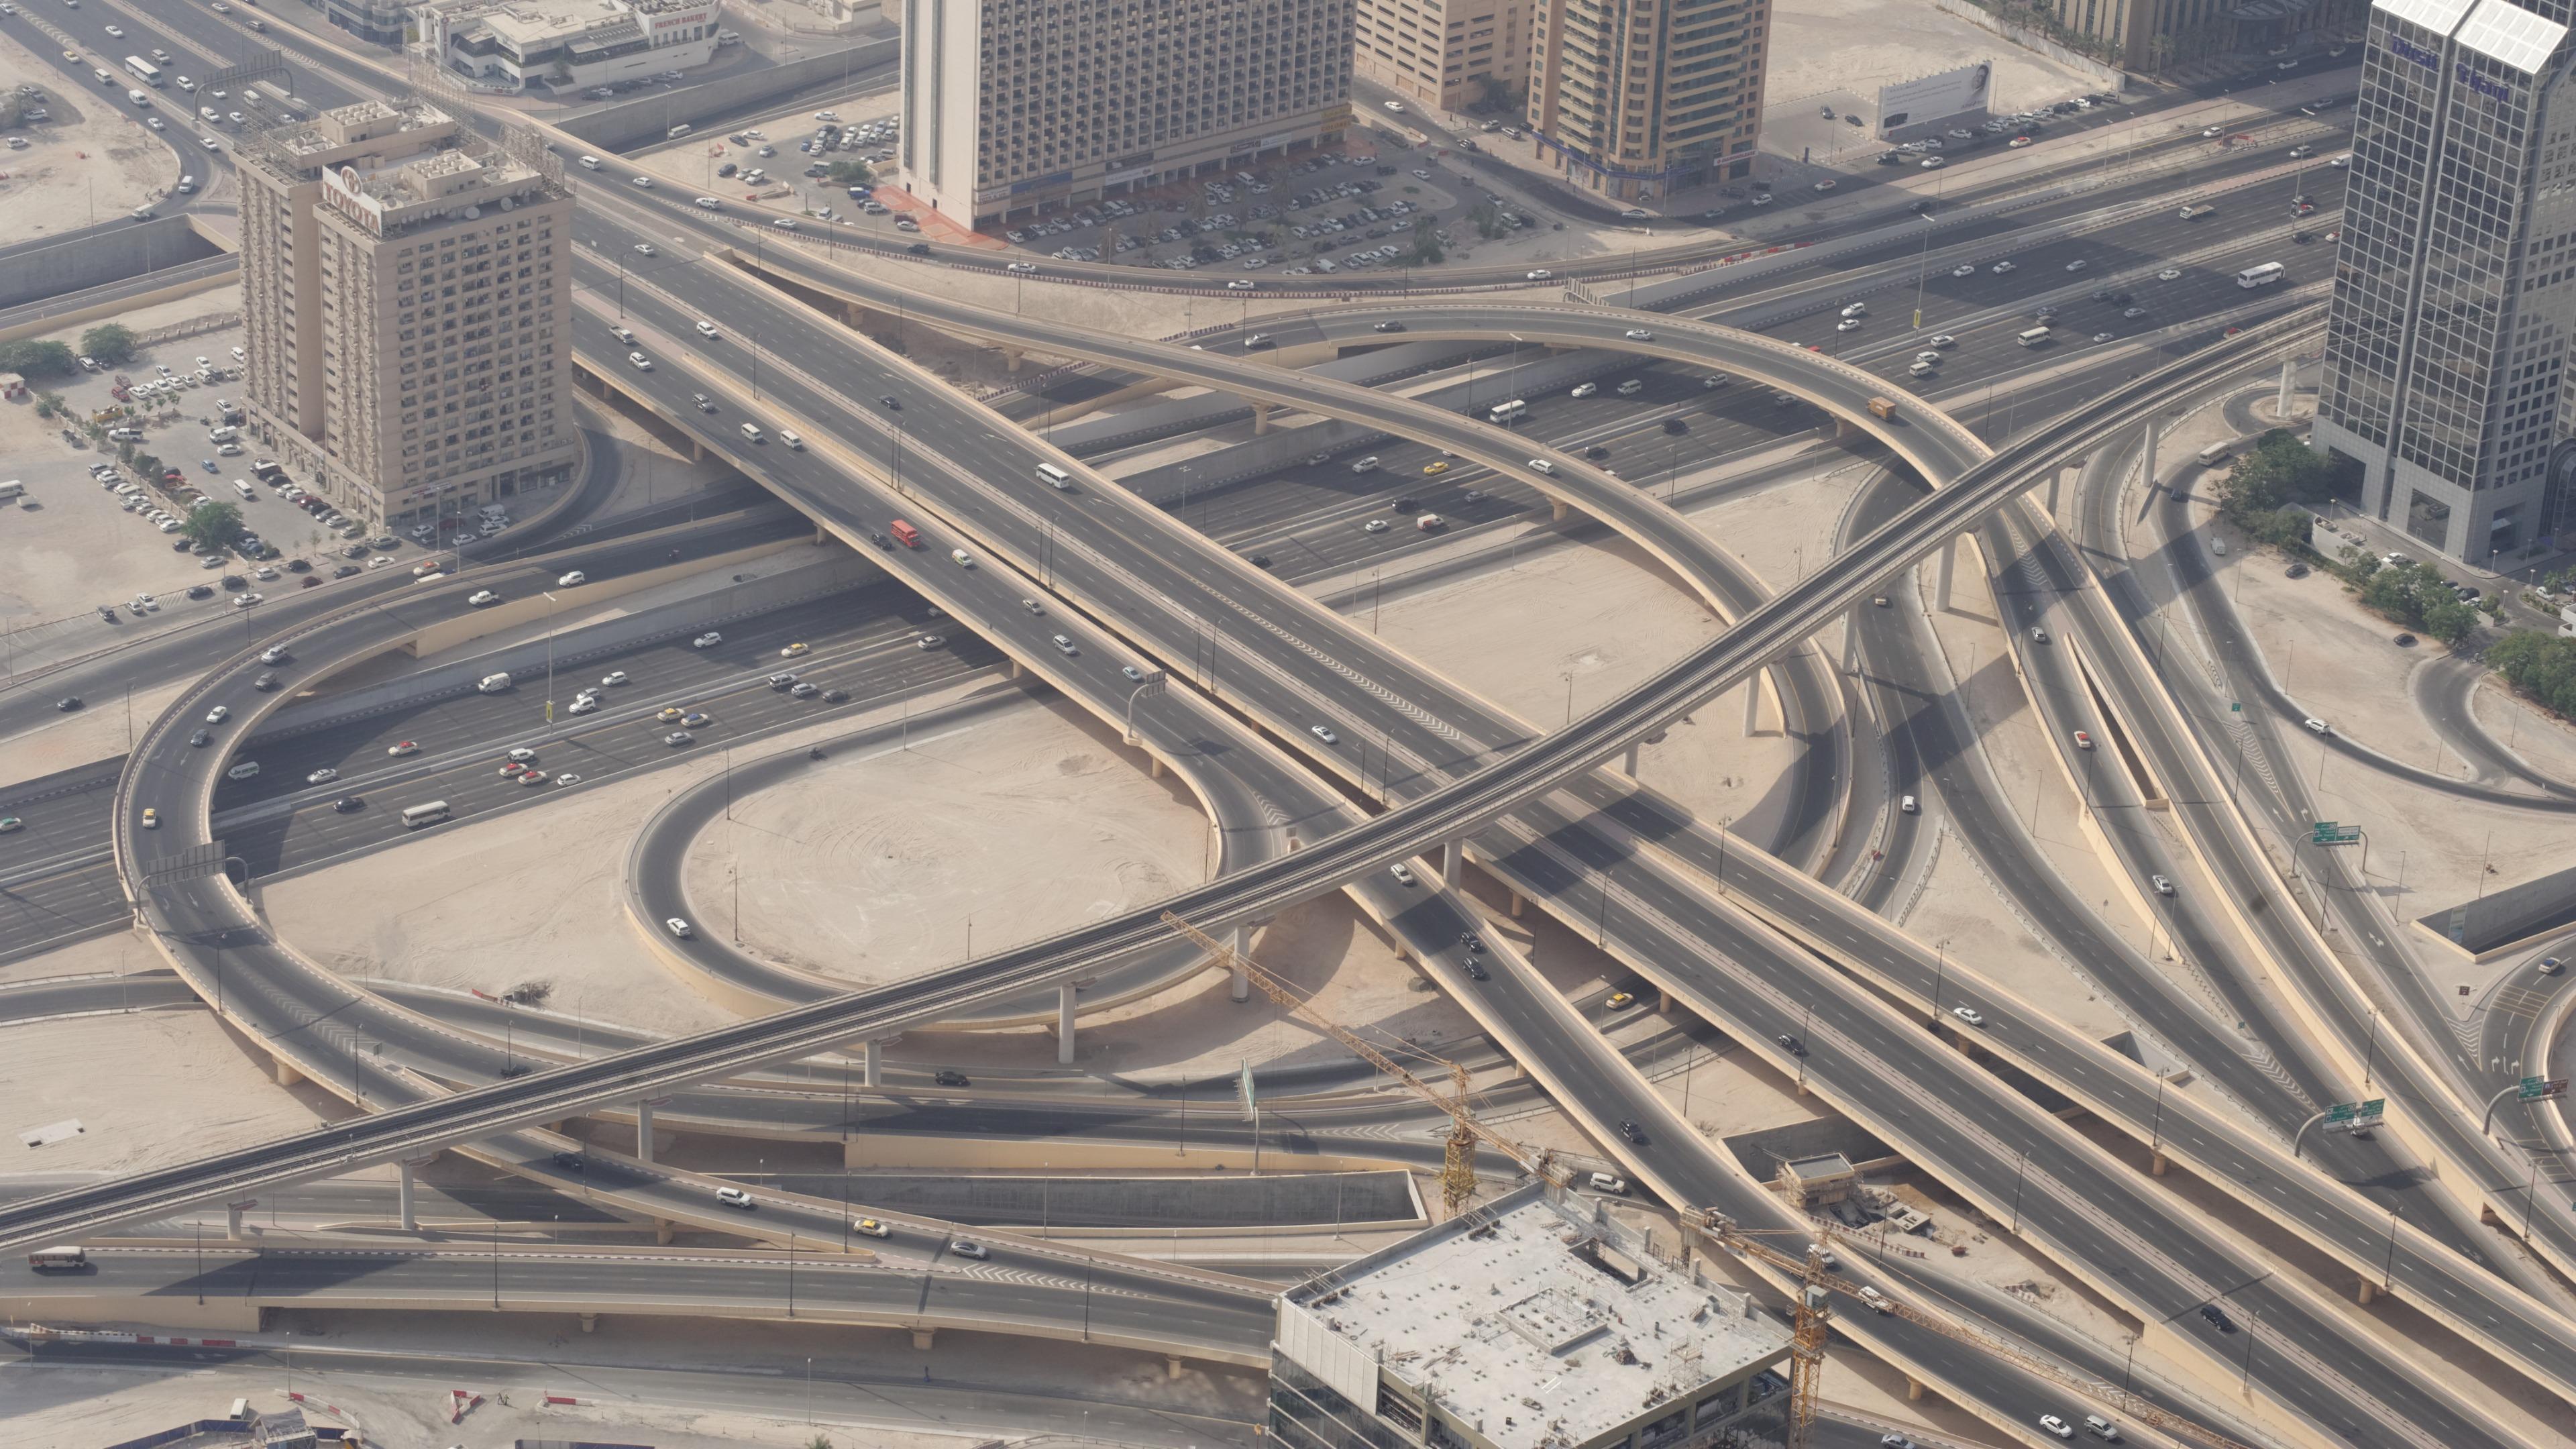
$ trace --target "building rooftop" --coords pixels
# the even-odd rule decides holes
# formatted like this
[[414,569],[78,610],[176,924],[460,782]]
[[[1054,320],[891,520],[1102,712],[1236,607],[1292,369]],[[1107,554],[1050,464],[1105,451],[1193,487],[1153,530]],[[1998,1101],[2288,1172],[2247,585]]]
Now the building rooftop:
[[244,159],[290,182],[320,180],[335,211],[380,236],[492,205],[505,209],[554,194],[555,178],[520,156],[467,133],[446,110],[412,98],[395,105],[368,100],[322,112],[310,121],[271,128],[244,148]]
[[524,54],[579,37],[604,27],[625,26],[640,40],[642,32],[632,16],[665,13],[690,5],[702,4],[704,0],[443,0],[429,7],[460,35],[476,22]]
[[[1583,1444],[1701,1388],[1776,1360],[1789,1349],[1790,1332],[1741,1293],[1650,1257],[1645,1239],[1611,1221],[1596,1205],[1532,1185],[1302,1285],[1281,1298],[1281,1345],[1301,1365],[1330,1376],[1329,1359],[1363,1359],[1396,1376],[1504,1449]],[[1312,1342],[1319,1330],[1348,1348]]]

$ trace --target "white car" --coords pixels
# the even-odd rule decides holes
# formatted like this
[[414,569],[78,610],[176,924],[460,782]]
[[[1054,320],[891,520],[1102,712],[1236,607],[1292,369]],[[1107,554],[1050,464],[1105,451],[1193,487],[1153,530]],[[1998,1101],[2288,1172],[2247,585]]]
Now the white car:
[[2070,260],[2065,264],[2063,270],[2069,273],[2081,272],[2087,268],[2087,262],[2082,259]]
[[[675,938],[688,939],[693,937],[693,928],[684,918],[666,918],[665,928]],[[728,1191],[739,1191],[731,1189],[719,1189],[719,1196]]]
[[310,772],[306,778],[308,785],[318,785],[338,779],[339,772],[334,768],[324,767]]
[[649,257],[658,255],[657,247],[648,242],[637,242],[632,249],[638,254]]
[[1310,733],[1322,742],[1328,745],[1337,745],[1339,738],[1337,733],[1325,725],[1318,724],[1310,727]]
[[1624,334],[1627,340],[1642,341],[1652,340],[1653,334],[1649,329],[1629,329]]
[[705,320],[700,320],[695,323],[695,329],[703,336],[711,339],[719,337],[719,330],[712,322]]
[[2075,1436],[2073,1429],[2064,1419],[2052,1414],[2041,1414],[2035,1422],[2046,1432],[2060,1439],[2071,1439]]
[[205,722],[209,724],[219,724],[223,722],[229,717],[230,711],[228,706],[219,704],[213,707],[205,717]]
[[561,575],[558,580],[558,587],[570,587],[580,585],[587,582],[586,574],[579,570],[574,570]]
[[989,1251],[982,1245],[972,1240],[960,1238],[950,1241],[950,1249],[956,1256],[977,1260],[989,1259]]
[[385,753],[390,757],[400,757],[407,756],[417,753],[421,747],[415,742],[409,741],[402,741],[388,747]]
[[1035,274],[1039,269],[1035,264],[1022,261],[1009,263],[1006,269],[1012,273],[1021,274]]
[[1400,884],[1409,888],[1417,885],[1417,878],[1407,865],[1401,862],[1390,864],[1389,871],[1391,876]]
[[654,365],[648,357],[639,351],[633,351],[628,354],[628,360],[638,371],[652,371]]
[[1952,1015],[1969,1026],[1982,1027],[1986,1022],[1981,1013],[1965,1005],[1952,1008]]
[[2017,270],[2017,264],[2008,259],[1996,262],[1989,270],[1992,274],[1998,275],[2008,274]]
[[2183,272],[2177,268],[2166,268],[2157,273],[2158,280],[2170,282],[2181,279]]
[[651,178],[647,176],[638,175],[631,178],[631,184],[640,189],[652,189],[654,183]]
[[568,713],[575,715],[584,715],[600,708],[600,701],[594,696],[585,694],[575,698],[568,707]]
[[1964,263],[1953,268],[1949,274],[1955,278],[1962,278],[1974,275],[1978,268],[1972,263]]
[[621,686],[629,682],[629,675],[623,670],[612,672],[602,678],[601,685],[605,687],[612,687]]
[[234,600],[235,607],[247,607],[255,605],[263,601],[263,595],[257,592],[251,592],[237,596]]
[[1525,275],[1525,280],[1539,281],[1550,280],[1554,277],[1552,271],[1544,268],[1529,270]]
[[490,590],[481,590],[469,596],[468,603],[474,607],[485,607],[501,602],[501,596]]
[[220,150],[220,142],[211,136],[200,136],[200,143],[203,148],[211,152]]
[[692,647],[702,649],[712,647],[721,643],[723,638],[720,632],[710,631],[696,637],[692,642]]

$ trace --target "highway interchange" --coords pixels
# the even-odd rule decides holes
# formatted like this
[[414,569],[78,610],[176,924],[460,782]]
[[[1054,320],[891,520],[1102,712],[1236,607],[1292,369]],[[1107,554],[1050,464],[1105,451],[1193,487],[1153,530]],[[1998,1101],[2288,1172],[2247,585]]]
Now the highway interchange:
[[[1086,522],[1082,517],[1051,516],[1028,537],[1038,520],[991,480],[1029,478],[1033,443],[983,423],[938,430],[942,445],[936,455],[926,454],[914,433],[908,448],[909,461],[896,467],[893,449],[897,444],[864,399],[874,397],[880,384],[912,398],[916,410],[931,399],[880,354],[856,351],[816,335],[811,342],[780,343],[801,325],[785,318],[763,327],[764,351],[780,358],[763,366],[763,390],[772,407],[790,409],[818,443],[827,440],[889,479],[903,478],[959,528],[1031,565],[1024,580],[1002,578],[1001,568],[989,565],[978,572],[997,581],[969,597],[952,576],[927,586],[960,618],[1001,641],[1001,649],[1044,670],[1048,636],[1042,626],[1020,625],[1017,638],[1011,636],[1018,588],[1041,588],[1102,617],[1111,625],[1107,633],[1094,632],[1087,620],[1066,626],[1080,631],[1082,654],[1071,657],[1095,660],[1084,668],[1106,673],[1128,647],[1158,654],[1175,679],[1190,679],[1232,708],[1250,710],[1293,748],[1312,749],[1305,729],[1327,720],[1379,722],[1378,763],[1372,767],[1354,729],[1323,761],[1364,796],[1374,795],[1390,802],[1420,796],[1410,809],[1379,816],[1367,829],[1401,839],[1393,826],[1400,816],[1425,814],[1433,788],[1452,778],[1473,782],[1466,767],[1518,749],[1515,763],[1534,753],[1526,744],[1535,730],[1524,723],[1496,716],[1489,707],[1419,675],[1405,660],[1367,648],[1357,637],[1332,637],[1322,620],[1290,614],[1255,621],[1262,628],[1278,627],[1284,619],[1301,629],[1314,629],[1309,648],[1340,650],[1348,662],[1343,668],[1302,681],[1290,681],[1276,659],[1265,661],[1238,622],[1222,612],[1241,605],[1227,594],[1262,587],[1237,563],[1232,571],[1176,562],[1185,555],[1157,559],[1150,548],[1116,550],[1116,542],[1126,535],[1146,536],[1157,520],[1135,518],[1104,528],[1072,529]],[[1723,876],[1730,884],[1750,888],[1741,860],[1729,860],[1722,871],[1713,861],[1690,859],[1691,834],[1670,817],[1634,814],[1644,797],[1599,794],[1600,786],[1564,776],[1584,809],[1604,811],[1607,824],[1587,822],[1524,792],[1528,785],[1500,799],[1518,800],[1520,813],[1504,816],[1505,824],[1468,834],[1488,866],[1542,901],[1572,901],[1574,915],[1584,915],[1579,899],[1609,900],[1608,916],[1616,918],[1616,931],[1604,927],[1604,939],[1631,962],[1697,962],[1700,966],[1674,980],[1676,994],[1688,999],[1696,991],[1708,999],[1692,1003],[1757,1043],[1797,1018],[1784,1015],[1794,1002],[1765,999],[1761,990],[1739,999],[1719,1000],[1728,970],[1736,962],[1795,954],[1761,939],[1761,928],[1706,901],[1686,880],[1630,869],[1640,858],[1632,833],[1661,837],[1661,844],[1708,879]],[[1664,1119],[1666,1124],[1633,1149],[1611,1148],[1672,1201],[1703,1204],[1746,1202],[1745,1184],[1707,1163],[1677,1160],[1668,1136],[1684,1131],[1658,1102],[1645,1103],[1642,1085],[1616,1069],[1604,1069],[1597,1039],[1555,1001],[1537,1001],[1515,962],[1501,961],[1497,986],[1510,988],[1485,994],[1486,1009],[1503,1018],[1497,1038],[1533,1058],[1532,1068],[1569,1107],[1579,1104],[1600,1137],[1610,1121]],[[1240,553],[1288,553],[1279,540],[1294,539],[1313,574],[1346,571],[1358,562],[1391,553],[1408,540],[1401,533],[1376,536],[1360,533],[1348,520],[1374,506],[1382,506],[1398,489],[1460,522],[1461,529],[1509,516],[1531,507],[1532,478],[1488,489],[1490,509],[1424,486],[1417,472],[1411,482],[1393,483],[1404,475],[1403,461],[1428,457],[1431,443],[1387,450],[1389,486],[1366,497],[1345,492],[1341,477],[1308,483],[1306,497],[1264,481],[1230,484],[1214,500],[1202,500],[1199,509],[1214,535]],[[2091,248],[2094,270],[2083,282],[2053,279],[2058,284],[2036,294],[1996,282],[1987,264],[1965,279],[1944,274],[1926,280],[1932,294],[1926,329],[1950,327],[1963,343],[1943,370],[1956,374],[1983,372],[1990,377],[2028,357],[2007,342],[2028,308],[2055,299],[2058,292],[2083,293],[2103,278],[2161,258],[2145,227],[2121,233],[2122,248],[2111,248],[2106,241],[2064,244]],[[1739,386],[1730,392],[1695,398],[1688,375],[1659,374],[1654,392],[1637,404],[1610,407],[1592,435],[1611,448],[1614,467],[1631,450],[1652,458],[1664,416],[1688,414],[1697,424],[1688,441],[1691,452],[1705,460],[1712,451],[1789,431],[1759,387]],[[1907,563],[1922,544],[1906,543],[1882,550],[1869,566],[1821,570],[1801,586],[1834,573],[1828,584],[1809,588],[1792,603],[1776,603],[1761,611],[1757,590],[1746,590],[1747,581],[1689,550],[1676,532],[1661,534],[1671,552],[1668,563],[1739,621],[1739,633],[1756,628],[1757,619],[1779,620],[1761,649],[1775,659],[1804,632],[1788,622],[1789,616],[1817,620],[1844,609],[1883,576],[1889,563]],[[1828,1048],[1821,1058],[1849,1049],[1854,1064],[1900,1060],[1910,1080],[1925,1081],[1950,1072],[1946,1054],[1920,1034],[1896,1028],[1891,1014],[1866,999],[1834,994],[1828,983],[1814,982],[1810,999],[1834,1002],[1853,1015],[1829,1037],[1809,1039]],[[679,265],[653,277],[642,289],[630,283],[627,294],[628,311],[681,347],[654,348],[656,357],[666,357],[689,346],[684,340],[692,308],[660,300],[666,294],[678,302],[694,302],[696,311],[731,319],[747,315],[746,307],[784,305],[747,300],[740,291],[693,290],[737,285],[711,278],[704,269]],[[758,479],[859,540],[880,527],[896,504],[880,493],[863,508],[840,495],[851,480],[818,458],[809,479],[801,483],[793,465],[779,461],[780,449],[766,448],[764,457],[734,449]],[[1309,823],[1315,836],[1342,827],[1356,814],[1336,809],[1299,777],[1275,748],[1250,739],[1231,751],[1224,770],[1193,766],[1174,760],[1203,795],[1223,787],[1209,782],[1235,776],[1249,759],[1275,774],[1258,782],[1246,798],[1303,801],[1303,811],[1292,818]],[[2125,1199],[2135,1191],[2114,1181],[2097,1188],[2080,1186],[2034,1205],[2027,1231],[2046,1241],[2054,1241],[2067,1256],[2090,1264],[2116,1259],[2131,1250],[2102,1235],[2098,1215],[2078,1206],[2079,1200],[2103,1201],[2094,1191]],[[2111,370],[2134,374],[2152,366],[2152,358],[2133,352],[2089,369],[2061,365],[2035,386],[2010,386],[2005,418],[1996,428],[1990,407],[1980,423],[2000,436],[2013,431],[2023,408],[2044,416],[2060,411],[2052,403],[2100,396],[2105,391],[2105,378]],[[2177,356],[2210,339],[2214,326],[2194,320],[2216,307],[2240,302],[2230,296],[2223,263],[2207,265],[2154,303],[2175,319],[2153,343]],[[2260,1363],[2248,1370],[2298,1410],[2348,1433],[2366,1435],[2353,1406],[2369,1396],[2349,1388],[2306,1382],[2311,1376],[2293,1362],[2267,1378]],[[1938,1342],[1903,1344],[1895,1351],[1932,1367],[1940,1379],[2001,1406],[2009,1396],[2042,1392],[1982,1365],[1963,1367],[1952,1346]],[[2437,1442],[2473,1442],[2486,1436],[2460,1415],[2458,1404],[2410,1393],[2411,1386],[2375,1381],[2371,1388],[2392,1396],[2391,1403],[2407,1422],[2437,1436]],[[2288,1322],[2293,1344],[2329,1360],[2353,1350],[2337,1348],[2333,1326],[2311,1304],[2279,1301],[2259,1296],[2249,1300],[2261,1311],[2267,1333]],[[1969,1164],[1961,1169],[1964,1192],[1998,1180],[2005,1162],[1991,1147],[1937,1127],[1921,1128],[1927,1154]],[[1454,902],[1408,906],[1399,899],[1394,928],[1427,954],[1436,954],[1463,921]],[[248,944],[230,939],[238,920],[228,920],[218,887],[165,883],[157,893],[166,909],[174,899],[181,909],[205,913],[202,920],[175,927],[180,933],[214,930],[238,949]],[[131,809],[144,799],[184,799],[186,791],[201,788],[188,781],[207,772],[185,755],[172,768],[165,782],[147,773],[155,767],[151,750],[137,752],[142,780],[119,791]],[[1648,707],[1669,719],[1674,711],[1694,707],[1712,692],[1711,682],[1741,671],[1743,657],[1707,667]],[[1616,755],[1622,738],[1661,721],[1643,712],[1610,726],[1585,720],[1600,742],[1584,742],[1567,751],[1570,759]],[[1839,303],[1839,289],[1826,288],[1831,293],[1812,318],[1774,326],[1769,334],[1793,342],[1832,346],[1831,303]],[[1870,659],[1895,659],[1914,651],[1880,625],[1898,618],[1854,610],[1862,621],[1862,648]],[[688,378],[673,367],[651,380],[659,401],[686,422]],[[1065,500],[1038,495],[1048,505],[1063,504],[1073,512],[1116,509],[1114,490],[1088,483]],[[623,244],[631,249],[634,232],[620,232],[613,221],[594,216],[586,222],[601,251]],[[1063,676],[1072,666],[1057,666],[1049,681],[1105,702],[1116,692],[1105,681],[1068,680]],[[1287,875],[1277,850],[1236,850],[1229,834],[1228,866],[1269,861],[1275,874]],[[1401,695],[1413,709],[1386,710],[1364,682],[1401,680]],[[2234,238],[2238,246],[2276,247],[2287,240],[2258,223]],[[1598,346],[1619,346],[1626,324],[1611,318],[1586,336]],[[1634,528],[1656,530],[1666,527],[1656,508],[1632,508],[1625,516]],[[1916,759],[1974,754],[1954,747],[1926,753],[1920,728],[1901,731],[1917,750]],[[1355,846],[1350,855],[1362,871],[1398,844]],[[1905,348],[1844,354],[1864,364],[1902,362]],[[1207,653],[1196,652],[1194,630],[1184,620],[1223,622],[1223,630],[1210,627]],[[1473,467],[1441,480],[1441,488],[1464,491],[1482,476]],[[543,1110],[525,1116],[509,1113],[518,1122],[563,1116],[569,1098],[544,1104]],[[2195,1268],[2175,1276],[2209,1282],[2226,1281],[2231,1269]],[[1205,922],[1223,921],[1228,913],[1220,897],[1207,898],[1208,911],[1186,913]],[[2082,1151],[2058,1154],[2067,1159],[2063,1172],[2078,1180],[2089,1170]],[[1585,434],[1544,426],[1552,442],[1593,446]],[[1872,493],[1877,506],[1892,514],[1906,493],[1894,488]],[[859,398],[807,385],[805,378],[830,375]],[[742,378],[707,374],[734,405]],[[1448,437],[1404,416],[1394,430],[1427,434],[1436,443]],[[403,627],[407,620],[334,621],[339,628]],[[480,730],[482,748],[500,742],[493,724],[457,723],[465,730]],[[1975,453],[1954,452],[1948,475],[1975,469]],[[169,726],[185,722],[185,711],[167,717],[146,745],[169,739]],[[1974,787],[1940,781],[1951,809]],[[1219,821],[1247,819],[1246,811],[1221,805],[1210,807]],[[1454,973],[1441,976],[1465,1000],[1475,989]],[[1141,349],[1127,360],[1146,371],[1169,364],[1145,356]],[[2021,1045],[2025,1050],[2039,1050],[2049,1033],[2035,1027]],[[185,828],[168,833],[174,853],[195,837]],[[1329,314],[1315,324],[1315,338],[1335,335],[1328,329],[1340,325]],[[2068,910],[2063,930],[2085,930],[2080,909]],[[1650,468],[1621,467],[1631,481],[1652,482]],[[173,827],[195,823],[178,808],[164,805]],[[2195,954],[2206,949],[2214,960],[2228,954],[2229,948],[2195,941]],[[853,367],[873,367],[881,374],[855,386]],[[1433,840],[1463,838],[1454,827],[1413,838]],[[760,1047],[759,1055],[790,1055],[784,1040]],[[1836,1061],[1812,1060],[1808,1070],[1828,1078]],[[341,758],[362,754],[369,740],[352,738]],[[720,416],[727,425],[739,416],[763,416],[730,406]],[[1325,882],[1344,871],[1304,872],[1308,881]],[[1493,807],[1451,813],[1451,818],[1473,820]],[[2059,304],[2074,312],[2086,304],[2070,294]],[[216,696],[201,688],[189,701],[190,708]],[[1580,461],[1567,458],[1567,477],[1582,476]],[[597,313],[584,320],[589,331],[605,331]],[[2281,1046],[2295,1043],[2297,1032],[2267,1039]],[[612,371],[620,360],[617,350],[598,363]],[[935,549],[928,574],[946,573]],[[2046,253],[2049,262],[2076,259],[2072,252]],[[1950,399],[1971,391],[1967,385],[1942,390]],[[2098,1356],[2087,1365],[2107,1377],[2108,1367]],[[1354,313],[1353,329],[1380,313]],[[1910,271],[1901,262],[1881,266],[1882,273]],[[615,568],[614,562],[581,561],[585,568]],[[217,803],[250,804],[248,799],[230,803],[220,789],[210,798]],[[1812,835],[1816,812],[1812,807],[1802,821]],[[995,963],[994,979],[1000,982],[1010,963]],[[2009,1004],[1985,999],[1990,1016]],[[2431,1211],[2411,1223],[2436,1222],[2442,1215]],[[1776,979],[1768,984],[1773,993],[1792,983]],[[1242,831],[1245,845],[1266,833]],[[1864,524],[1849,530],[1856,539],[1870,531]],[[371,1080],[363,1085],[381,1093],[387,1084]],[[1895,301],[1880,304],[1887,313],[1901,310]],[[483,1076],[498,1079],[499,1071],[487,1065]],[[1188,691],[1169,691],[1163,698],[1187,697]],[[602,351],[587,334],[585,350]],[[2102,641],[2099,657],[2117,652]],[[119,842],[130,848],[135,840],[130,831]],[[1295,335],[1279,333],[1283,343],[1302,340]],[[1586,496],[1607,505],[1606,492]],[[1602,881],[1618,881],[1604,897]],[[1812,413],[1794,419],[1812,427]],[[2168,1305],[2181,1312],[2191,1299]],[[136,862],[149,881],[151,866]],[[1177,522],[1199,523],[1183,512]],[[1645,440],[1642,447],[1631,447],[1636,434]],[[1605,480],[1586,479],[1598,491]],[[1278,570],[1284,577],[1308,570]],[[632,390],[638,379],[620,378]],[[1627,701],[1604,709],[1615,714]],[[1051,973],[1025,972],[1033,980]],[[2216,228],[2201,235],[2227,236]],[[520,1079],[534,1085],[546,1077]],[[1709,422],[1697,422],[1705,407]],[[1799,616],[1795,604],[1812,611]],[[1633,415],[1624,429],[1619,419]]]

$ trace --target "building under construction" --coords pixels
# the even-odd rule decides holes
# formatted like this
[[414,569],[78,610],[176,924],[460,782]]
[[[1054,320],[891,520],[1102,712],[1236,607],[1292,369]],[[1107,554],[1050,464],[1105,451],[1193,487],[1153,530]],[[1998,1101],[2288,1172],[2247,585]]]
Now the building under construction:
[[1790,1400],[1787,1368],[1792,1336],[1788,1326],[1735,1289],[1653,1255],[1646,1238],[1611,1221],[1598,1202],[1534,1182],[1301,1285],[1280,1298],[1270,1386],[1269,1434],[1287,1449],[1395,1449],[1426,1444],[1454,1449],[1682,1449],[1783,1442]]

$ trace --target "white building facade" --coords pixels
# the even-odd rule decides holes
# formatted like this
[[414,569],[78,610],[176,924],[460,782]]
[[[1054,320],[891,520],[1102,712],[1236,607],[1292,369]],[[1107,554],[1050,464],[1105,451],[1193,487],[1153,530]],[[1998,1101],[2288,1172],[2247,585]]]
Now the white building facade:
[[1350,125],[1352,0],[903,0],[901,186],[953,220],[977,226],[1242,166],[1335,139]]
[[719,27],[718,0],[428,0],[414,14],[421,47],[446,70],[482,86],[522,91],[533,86],[563,91],[693,69],[714,59]]

